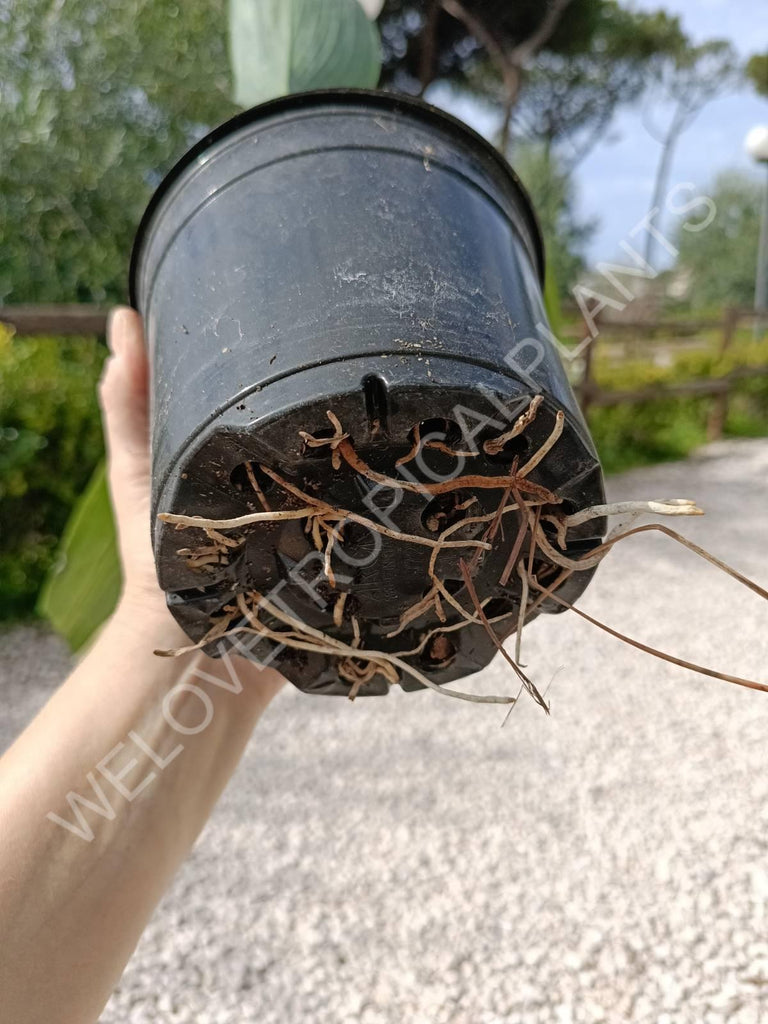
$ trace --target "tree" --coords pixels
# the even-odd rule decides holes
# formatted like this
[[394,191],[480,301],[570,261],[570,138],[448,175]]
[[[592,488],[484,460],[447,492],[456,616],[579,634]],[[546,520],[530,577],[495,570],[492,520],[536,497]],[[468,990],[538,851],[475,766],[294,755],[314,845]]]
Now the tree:
[[628,11],[613,0],[572,0],[568,3],[543,4],[538,0],[522,0],[511,5],[507,0],[387,0],[380,22],[384,47],[384,80],[405,91],[423,92],[432,81],[447,81],[491,99],[499,106],[502,123],[499,146],[506,153],[512,134],[554,143],[567,139],[574,141],[573,152],[567,159],[571,165],[602,135],[618,104],[634,102],[646,85],[653,63],[678,50],[685,41],[677,19],[662,12]]
[[0,136],[3,140],[0,187],[4,240],[0,255],[0,301],[99,301],[125,299],[128,254],[138,220],[155,183],[195,137],[236,110],[231,102],[226,43],[226,10],[224,0],[196,0],[187,4],[162,4],[148,0],[68,0],[64,3],[47,0],[0,0]]
[[515,155],[515,168],[532,199],[545,240],[548,272],[551,272],[561,297],[565,298],[584,267],[584,247],[595,230],[595,220],[579,220],[574,211],[575,196],[572,176],[563,167],[560,160],[544,143],[530,143],[517,147]]
[[759,95],[768,96],[768,53],[753,55],[747,62],[745,70],[746,75]]
[[[644,118],[647,129],[661,145],[650,209],[661,209],[667,188],[676,146],[681,135],[691,124],[709,101],[733,87],[741,80],[740,62],[731,44],[724,40],[713,40],[698,46],[688,46],[664,63],[659,78],[657,90],[662,101],[672,104],[672,114],[665,129],[659,129],[651,123],[647,111]],[[651,264],[656,239],[650,231],[645,235],[644,258],[646,263]]]
[[680,229],[676,244],[679,249],[678,268],[689,272],[691,276],[690,301],[693,307],[751,306],[753,297],[755,268],[757,253],[762,189],[759,180],[741,173],[727,172],[717,178],[709,194],[716,204],[717,212],[713,221],[705,230],[698,232]]

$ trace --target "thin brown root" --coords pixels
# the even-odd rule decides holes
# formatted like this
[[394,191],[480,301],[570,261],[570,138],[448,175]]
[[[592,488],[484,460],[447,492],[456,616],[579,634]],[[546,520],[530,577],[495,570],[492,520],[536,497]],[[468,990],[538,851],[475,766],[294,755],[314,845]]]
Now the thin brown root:
[[156,656],[165,657],[175,657],[198,650],[227,634],[228,629],[233,619],[237,617],[237,610],[233,608],[229,611],[226,611],[222,619],[216,621],[201,640],[194,644],[186,646],[181,648],[169,650],[157,649],[153,652]]
[[265,511],[271,511],[270,506],[254,473],[252,463],[249,461],[245,463],[246,471],[249,481],[259,500],[262,506]]
[[564,426],[564,414],[562,410],[558,410],[555,419],[555,424],[552,431],[546,440],[529,460],[518,471],[516,475],[519,480],[526,477],[535,467],[539,465],[561,436]]
[[[481,539],[492,544],[498,531],[501,527],[502,540],[504,536],[503,529],[503,517],[512,488],[506,488],[502,494],[499,504],[495,513],[484,533]],[[477,550],[472,557],[470,563],[470,569],[473,574],[476,572],[481,558],[481,551]],[[517,462],[516,458],[513,464],[512,473],[515,474]]]
[[332,507],[326,502],[311,496],[284,478],[274,470],[264,464],[260,464],[260,469],[283,489],[306,504],[328,512],[332,511]]
[[426,441],[424,447],[440,451],[452,457],[459,458],[467,458],[476,457],[479,453],[478,451],[468,450],[461,450],[453,449],[445,443],[438,440]]
[[463,578],[476,612],[486,632],[498,650],[513,669],[518,678],[532,698],[549,714],[550,710],[535,685],[525,673],[517,662],[505,649],[502,642],[496,634],[487,618],[480,602],[466,562],[460,558],[460,566]]
[[[458,458],[462,457],[466,458],[475,457],[480,453],[475,450],[457,450],[450,447],[445,442],[434,439],[424,442],[423,447],[438,450],[452,457]],[[395,462],[396,468],[404,465],[416,458],[422,446],[422,440],[420,434],[420,427],[417,423],[413,429],[414,440],[411,448],[407,454],[399,459]]]
[[554,548],[549,541],[541,527],[537,525],[535,533],[536,544],[552,563],[562,568],[574,571],[583,571],[594,567],[600,563],[607,553],[599,548],[595,548],[584,557],[577,559],[571,559]]
[[[717,671],[676,657],[645,644],[626,635],[614,629],[583,611],[554,593],[549,593],[549,598],[564,607],[573,611],[582,618],[604,631],[627,644],[655,657],[699,674],[747,688],[764,692],[768,692],[768,685]],[[532,585],[542,591],[543,589],[533,576],[530,580]]]
[[550,523],[555,528],[556,532],[557,543],[561,550],[565,549],[567,545],[566,535],[567,529],[565,522],[557,517],[549,515],[542,515],[541,521]]
[[519,473],[514,476],[501,475],[497,476],[466,475],[439,482],[428,483],[400,480],[373,470],[358,456],[348,439],[339,444],[338,450],[347,463],[361,475],[384,486],[422,494],[438,495],[459,489],[504,489],[517,485],[520,490],[534,495],[549,503],[559,504],[560,500],[557,496],[542,486],[519,477]]
[[[726,563],[670,528],[657,522],[640,526],[612,535],[601,545],[593,549],[576,562],[583,564],[595,557],[602,557],[618,542],[636,534],[652,531],[660,532],[684,546],[706,561],[712,564],[763,599],[768,601],[768,591]],[[526,615],[532,614],[572,573],[576,569],[565,569],[558,577],[532,604]]]
[[342,428],[340,421],[331,410],[326,410],[326,414],[334,428],[334,433],[331,437],[323,438],[316,437],[305,431],[301,430],[298,432],[307,447],[314,448],[330,446],[332,455],[332,464],[334,471],[340,468],[341,460],[337,449],[340,442],[349,438],[349,434],[345,433]]
[[217,544],[225,548],[236,548],[242,545],[244,541],[243,537],[235,538],[226,537],[216,530],[212,528],[206,528],[205,531],[207,536]]
[[321,519],[316,517],[312,521],[312,538],[316,551],[322,551],[324,546],[321,531]]
[[338,596],[334,604],[333,617],[334,624],[337,628],[341,628],[343,621],[343,616],[344,608],[347,598],[347,592],[341,592]]
[[427,612],[430,608],[434,607],[435,599],[437,592],[435,587],[432,587],[424,597],[414,604],[402,612],[398,626],[392,631],[386,634],[386,638],[392,638],[398,635],[411,622]]
[[[421,654],[429,641],[433,636],[458,630],[473,625],[481,624],[480,619],[475,615],[449,625],[443,625],[435,627],[422,636],[417,646],[411,649],[392,652],[399,657],[409,657]],[[489,619],[490,624],[494,624],[509,618],[516,613],[508,612]],[[492,598],[487,598],[481,603],[484,607]]]
[[203,556],[194,556],[186,559],[186,566],[191,569],[204,568],[215,565],[220,566],[225,566],[229,564],[229,560],[220,553]]
[[515,643],[515,660],[521,665],[521,651],[523,627],[525,621],[527,608],[529,591],[528,582],[528,575],[522,563],[518,563],[517,568],[519,576],[521,580],[521,591],[520,606],[518,614]]
[[[303,632],[312,640],[319,640],[320,644],[293,640],[285,642],[290,646],[337,655],[341,653],[361,658],[361,651],[305,624],[276,606],[265,597],[254,592],[253,599],[269,613],[299,632]],[[395,655],[381,651],[366,650],[364,656],[370,661],[381,661],[390,663],[410,675],[425,686],[446,696],[477,703],[494,703],[507,704],[512,702],[514,698],[506,696],[468,694],[461,691],[447,689],[438,685],[407,662]],[[275,634],[274,638],[281,639],[281,634]]]
[[[524,510],[521,515],[518,531],[506,564],[499,581],[502,586],[506,586],[512,571],[517,563],[528,528],[528,519],[527,514]],[[522,498],[518,491],[513,489],[513,494],[516,499],[517,507],[522,510],[524,509]]]
[[500,453],[508,442],[518,436],[535,420],[538,409],[543,399],[543,395],[534,395],[524,412],[518,417],[510,430],[484,442],[483,449],[488,455],[495,455]]
[[417,456],[421,446],[420,429],[419,424],[416,424],[413,429],[414,439],[412,447],[407,454],[395,462],[395,466],[398,467],[406,464],[411,461]]
[[158,514],[158,519],[182,528],[193,527],[204,529],[232,529],[257,523],[272,522],[283,520],[296,520],[318,515],[317,507],[307,507],[299,509],[252,513],[228,519],[210,519],[199,516],[193,516],[162,512]]
[[327,534],[327,541],[324,553],[324,572],[328,580],[330,586],[336,590],[336,578],[332,568],[332,552],[335,541],[339,538],[341,527],[326,526]]

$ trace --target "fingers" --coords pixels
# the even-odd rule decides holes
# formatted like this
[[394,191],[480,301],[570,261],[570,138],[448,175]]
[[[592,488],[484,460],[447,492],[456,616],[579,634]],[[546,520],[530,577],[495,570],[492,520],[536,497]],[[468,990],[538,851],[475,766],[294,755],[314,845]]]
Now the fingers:
[[148,443],[148,365],[141,318],[137,312],[127,307],[117,307],[111,314],[108,327],[108,342],[112,354],[106,363],[100,387],[100,395],[108,450],[112,459],[139,458],[146,460]]

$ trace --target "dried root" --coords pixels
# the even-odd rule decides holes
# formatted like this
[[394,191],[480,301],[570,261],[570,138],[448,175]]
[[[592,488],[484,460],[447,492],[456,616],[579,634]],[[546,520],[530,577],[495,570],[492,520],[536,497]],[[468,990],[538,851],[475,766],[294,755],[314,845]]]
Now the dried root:
[[[331,588],[337,588],[332,562],[334,544],[343,540],[344,523],[352,521],[401,543],[415,544],[431,548],[427,572],[430,585],[424,596],[403,612],[387,639],[395,638],[420,617],[433,613],[441,625],[425,631],[414,648],[395,652],[365,649],[358,618],[347,611],[348,593],[339,591],[332,606],[333,627],[352,629],[351,643],[308,625],[258,592],[237,595],[236,605],[227,605],[200,643],[160,654],[175,656],[242,633],[250,633],[292,649],[335,657],[339,676],[350,684],[350,700],[379,674],[390,684],[398,682],[402,673],[445,696],[478,703],[499,703],[514,706],[518,697],[474,695],[440,686],[405,659],[422,654],[430,643],[439,643],[446,633],[471,626],[481,626],[513,670],[522,688],[549,714],[549,705],[521,664],[521,640],[524,624],[547,599],[572,610],[590,623],[638,649],[701,674],[768,693],[768,685],[693,664],[632,639],[575,607],[556,592],[573,573],[595,568],[617,542],[647,530],[660,530],[768,601],[768,591],[679,534],[658,523],[615,531],[600,545],[576,559],[566,555],[569,531],[594,519],[613,516],[704,514],[691,499],[661,499],[596,505],[572,514],[557,514],[561,498],[528,478],[557,444],[564,428],[564,413],[558,410],[549,436],[520,468],[516,457],[507,475],[489,476],[467,474],[439,482],[421,483],[376,472],[359,456],[337,416],[328,409],[333,435],[319,438],[301,430],[300,434],[307,448],[330,447],[333,469],[340,470],[342,463],[378,485],[429,495],[488,489],[503,491],[495,512],[463,518],[446,527],[434,538],[404,533],[308,494],[264,464],[259,469],[301,506],[295,509],[271,510],[251,464],[246,462],[247,475],[264,510],[225,520],[161,512],[160,519],[182,529],[192,527],[204,530],[209,543],[177,550],[190,568],[207,570],[225,564],[245,542],[245,535],[227,536],[228,531],[287,520],[305,520],[305,530],[323,557],[324,573]],[[496,535],[504,530],[504,516],[518,512],[519,525],[498,584],[506,586],[514,571],[521,582],[519,607],[490,619],[473,582],[483,552],[492,550]],[[466,608],[447,587],[437,568],[440,553],[451,548],[473,549],[473,554],[459,563],[471,608]],[[543,399],[538,394],[507,431],[483,443],[488,455],[498,454],[534,421]],[[479,452],[457,450],[440,441],[423,441],[416,426],[413,447],[396,465],[410,463],[423,447],[432,447],[457,458],[475,456]],[[474,494],[460,501],[451,512],[436,512],[428,525],[436,534],[453,512],[464,512],[479,500]],[[514,657],[507,652],[493,625],[511,619],[516,638]],[[480,540],[451,539],[455,532],[479,522],[487,526]],[[446,608],[457,614],[459,620],[449,623]],[[555,531],[556,547],[543,525]]]
[[486,454],[493,455],[501,453],[508,442],[523,433],[526,428],[535,420],[538,410],[543,400],[543,395],[536,395],[531,400],[527,408],[517,419],[511,429],[484,443],[483,448]]

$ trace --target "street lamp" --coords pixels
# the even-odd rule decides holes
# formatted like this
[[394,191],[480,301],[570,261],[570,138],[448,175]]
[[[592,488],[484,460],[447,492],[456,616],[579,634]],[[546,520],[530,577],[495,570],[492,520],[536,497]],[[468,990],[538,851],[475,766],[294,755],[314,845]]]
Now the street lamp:
[[759,125],[750,130],[745,139],[745,147],[749,155],[766,169],[766,177],[763,198],[756,275],[754,304],[757,315],[755,323],[755,336],[761,332],[761,318],[760,313],[768,307],[768,125]]

